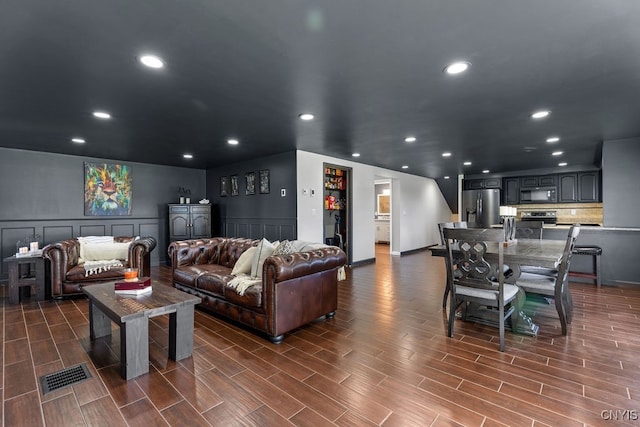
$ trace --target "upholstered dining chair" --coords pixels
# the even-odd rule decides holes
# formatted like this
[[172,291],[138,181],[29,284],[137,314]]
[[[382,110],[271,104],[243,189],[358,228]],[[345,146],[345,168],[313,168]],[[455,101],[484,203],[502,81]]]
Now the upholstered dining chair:
[[561,261],[555,275],[544,275],[526,272],[522,272],[520,276],[515,283],[527,293],[537,294],[553,298],[560,321],[561,325],[562,335],[567,335],[567,324],[571,324],[573,309],[573,303],[569,289],[568,276],[571,258],[577,237],[580,231],[580,224],[575,224],[569,230]]
[[[457,309],[462,306],[464,320],[468,303],[476,303],[483,306],[496,308],[499,322],[500,351],[504,351],[505,343],[505,321],[515,312],[515,307],[511,304],[515,299],[519,290],[517,286],[504,283],[504,234],[502,229],[452,229],[446,228],[442,231],[445,237],[448,287],[450,291],[448,325],[448,336],[453,338],[455,315]],[[488,242],[494,242],[498,248],[498,265],[494,268],[485,258]],[[494,271],[498,271],[498,282],[492,281]],[[454,256],[454,243],[457,247],[458,255]]]

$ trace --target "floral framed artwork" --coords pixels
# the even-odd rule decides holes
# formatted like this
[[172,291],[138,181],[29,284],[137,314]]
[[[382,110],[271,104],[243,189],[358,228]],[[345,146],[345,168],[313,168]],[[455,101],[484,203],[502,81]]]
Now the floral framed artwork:
[[229,181],[228,177],[224,176],[220,178],[220,197],[224,197],[228,196],[229,192]]
[[231,175],[230,179],[231,191],[231,196],[237,196],[239,195],[238,176],[239,175]]
[[245,193],[247,195],[254,195],[256,194],[255,187],[255,172],[249,172],[245,174],[245,184],[246,182]]
[[131,167],[121,164],[97,163],[84,162],[84,212],[85,216],[118,216],[131,215],[132,205],[132,182]]
[[259,173],[259,193],[262,194],[266,194],[270,193],[270,172],[267,168],[267,170],[260,170]]

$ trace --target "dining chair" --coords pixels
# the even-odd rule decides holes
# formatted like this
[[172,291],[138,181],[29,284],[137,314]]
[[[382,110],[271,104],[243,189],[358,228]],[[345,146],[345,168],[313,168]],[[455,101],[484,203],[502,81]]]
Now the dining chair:
[[560,321],[561,325],[562,335],[567,335],[567,324],[572,323],[573,303],[569,287],[568,278],[569,269],[573,251],[577,237],[580,231],[580,225],[577,224],[570,227],[568,234],[562,257],[556,274],[552,276],[523,272],[516,281],[516,284],[525,291],[525,293],[542,295],[553,298]]
[[[448,287],[450,291],[448,325],[448,337],[454,337],[454,323],[456,311],[462,306],[463,312],[463,320],[466,319],[466,308],[469,303],[476,303],[483,306],[497,308],[497,314],[499,318],[500,351],[504,351],[505,343],[505,321],[515,312],[515,307],[511,303],[516,297],[519,290],[517,286],[504,283],[504,234],[502,229],[452,229],[446,228],[442,231],[445,237]],[[498,246],[498,266],[493,266],[485,258],[488,242],[492,242]],[[454,243],[457,247],[458,255],[454,256]],[[497,271],[497,282],[491,280]]]
[[[439,223],[438,225],[440,236],[442,246],[445,245],[445,240],[443,232],[443,229],[448,228],[459,228],[464,229],[468,228],[466,220],[461,222],[451,222]],[[446,309],[447,300],[449,292],[448,282],[446,283],[444,292],[442,305],[443,309]],[[448,268],[447,273],[448,275]]]
[[516,239],[520,238],[523,239],[541,239],[542,237],[544,221],[515,221],[516,228],[515,235]]
[[[515,235],[516,239],[542,239],[544,222],[542,221],[516,221],[516,226]],[[557,269],[552,269],[543,267],[522,265],[520,267],[522,272],[545,275],[548,276],[555,276],[557,273]]]

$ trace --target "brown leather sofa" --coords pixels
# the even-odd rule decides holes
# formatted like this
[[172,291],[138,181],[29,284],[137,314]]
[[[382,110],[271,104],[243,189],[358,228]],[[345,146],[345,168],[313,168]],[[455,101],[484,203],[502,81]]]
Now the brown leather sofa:
[[252,246],[257,246],[260,241],[240,238],[213,238],[198,240],[176,241],[169,244],[168,253],[172,263],[172,274],[174,286],[178,289],[200,297],[203,301],[198,307],[225,317],[265,333],[274,344],[282,342],[284,334],[322,316],[329,318],[333,317],[337,308],[337,292],[338,270],[346,264],[346,254],[336,246],[283,255],[273,255],[266,258],[262,272],[262,286],[251,287],[242,295],[226,284],[233,279],[231,272],[240,255]]
[[50,297],[55,298],[82,294],[82,287],[86,285],[100,282],[124,279],[124,268],[138,268],[140,276],[150,276],[150,254],[156,245],[156,240],[152,237],[143,237],[136,240],[130,236],[114,237],[114,242],[131,242],[128,249],[128,260],[122,260],[123,267],[113,267],[95,274],[87,275],[82,264],[79,264],[80,250],[80,243],[76,238],[65,240],[47,245],[43,250],[43,257],[49,261],[50,267]]

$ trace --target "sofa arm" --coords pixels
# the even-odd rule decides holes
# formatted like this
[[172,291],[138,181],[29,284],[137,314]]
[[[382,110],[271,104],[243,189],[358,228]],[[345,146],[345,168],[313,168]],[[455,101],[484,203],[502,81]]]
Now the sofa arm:
[[129,267],[132,268],[138,269],[141,276],[150,276],[150,254],[156,246],[157,243],[154,237],[142,237],[142,238],[132,241],[128,250],[128,255]]
[[43,248],[43,257],[50,262],[50,275],[52,295],[58,295],[62,293],[62,285],[67,273],[70,269],[78,264],[79,254],[79,244],[76,238],[66,240],[50,244]]
[[347,260],[346,254],[340,248],[331,246],[310,251],[281,255],[270,256],[265,260],[263,272],[263,284],[267,284],[276,283],[312,274],[319,272],[341,267],[346,264]]

